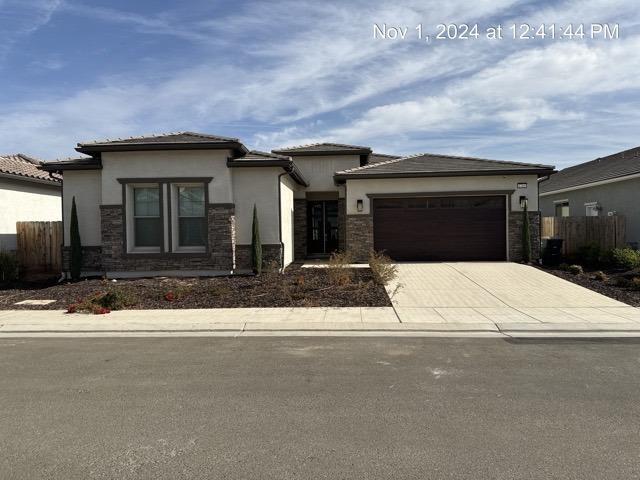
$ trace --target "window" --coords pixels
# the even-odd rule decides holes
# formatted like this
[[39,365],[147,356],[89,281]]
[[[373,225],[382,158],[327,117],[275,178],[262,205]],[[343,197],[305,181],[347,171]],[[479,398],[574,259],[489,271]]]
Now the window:
[[566,217],[570,216],[569,206],[569,202],[567,201],[563,201],[559,202],[555,202],[555,216],[558,217]]
[[599,202],[588,202],[590,203],[585,203],[585,215],[588,216],[595,217],[599,216],[600,207],[598,203]]
[[160,192],[158,186],[133,187],[133,197],[134,247],[161,247],[163,233],[162,228],[160,210]]
[[178,222],[178,247],[204,247],[206,243],[205,193],[203,184],[196,186],[177,186]]

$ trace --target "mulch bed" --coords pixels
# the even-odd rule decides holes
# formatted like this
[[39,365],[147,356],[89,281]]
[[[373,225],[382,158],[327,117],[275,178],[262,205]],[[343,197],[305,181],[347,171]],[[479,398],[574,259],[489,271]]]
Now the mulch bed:
[[621,279],[631,280],[632,278],[640,276],[640,271],[603,270],[608,278],[606,281],[598,280],[594,278],[595,271],[585,271],[585,273],[575,275],[569,272],[559,269],[545,268],[543,270],[564,279],[614,299],[635,307],[640,307],[640,291],[629,286],[620,286],[616,283]]
[[[114,287],[124,289],[135,297],[136,301],[129,309],[178,309],[201,308],[276,307],[380,307],[392,305],[384,288],[374,283],[371,272],[368,268],[353,269],[353,279],[349,284],[337,286],[330,283],[326,269],[292,267],[286,269],[284,274],[268,273],[257,276],[177,279],[164,277],[143,279],[110,281],[99,279],[89,279],[74,283],[17,285],[12,288],[0,289],[0,310],[15,309],[34,309],[59,310]],[[44,306],[19,306],[14,303],[28,299],[53,299],[57,302]],[[168,292],[173,301],[166,300]]]

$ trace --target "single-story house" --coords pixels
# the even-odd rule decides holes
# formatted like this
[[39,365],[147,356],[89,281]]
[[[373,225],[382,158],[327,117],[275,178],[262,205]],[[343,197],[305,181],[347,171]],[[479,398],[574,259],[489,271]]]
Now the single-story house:
[[357,261],[365,262],[371,249],[384,250],[396,260],[521,260],[522,205],[528,204],[535,257],[539,252],[538,178],[554,172],[552,166],[429,154],[401,157],[373,153],[370,147],[325,143],[278,149],[268,152],[251,151],[237,139],[189,132],[162,135],[81,143],[75,148],[86,157],[48,163],[41,168],[50,172],[64,172],[63,196],[65,233],[64,248],[67,263],[69,255],[69,222],[72,198],[76,198],[85,272],[117,276],[217,274],[248,271],[251,264],[252,211],[257,207],[264,257],[284,267],[295,260],[326,256],[338,249],[352,250]]
[[0,155],[0,250],[11,251],[16,250],[16,221],[60,221],[62,214],[61,204],[62,190],[62,184],[60,175],[54,173],[50,174],[37,168],[43,163],[39,160],[20,153],[14,154]]
[[583,216],[624,215],[626,219],[626,228],[627,242],[636,247],[640,244],[640,209],[637,204],[638,194],[640,187],[640,146],[561,170],[540,184],[540,206],[543,216]]

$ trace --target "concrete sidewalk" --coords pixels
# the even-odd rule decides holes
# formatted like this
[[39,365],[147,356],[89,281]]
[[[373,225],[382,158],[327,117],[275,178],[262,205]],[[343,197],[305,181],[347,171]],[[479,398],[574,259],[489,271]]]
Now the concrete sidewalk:
[[640,336],[640,309],[627,306],[621,307],[577,308],[540,308],[528,313],[496,307],[472,308],[438,308],[430,313],[423,308],[411,315],[404,313],[399,317],[392,307],[368,308],[260,308],[177,310],[138,310],[116,311],[106,315],[68,314],[61,311],[30,310],[0,311],[0,336],[47,335],[104,335],[131,334],[248,336],[255,335],[373,335],[426,336],[580,336],[591,335],[620,336]]

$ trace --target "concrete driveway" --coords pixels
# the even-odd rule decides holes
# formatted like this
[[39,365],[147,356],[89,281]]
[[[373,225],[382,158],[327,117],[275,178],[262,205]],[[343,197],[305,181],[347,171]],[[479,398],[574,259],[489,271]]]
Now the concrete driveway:
[[[393,297],[392,301],[400,319],[404,323],[423,322],[455,324],[495,324],[499,329],[508,328],[522,324],[530,329],[547,324],[622,323],[640,323],[640,310],[544,272],[533,267],[514,263],[494,262],[461,262],[457,263],[402,263],[398,265],[400,287]],[[388,287],[389,292],[394,292],[397,283]]]

